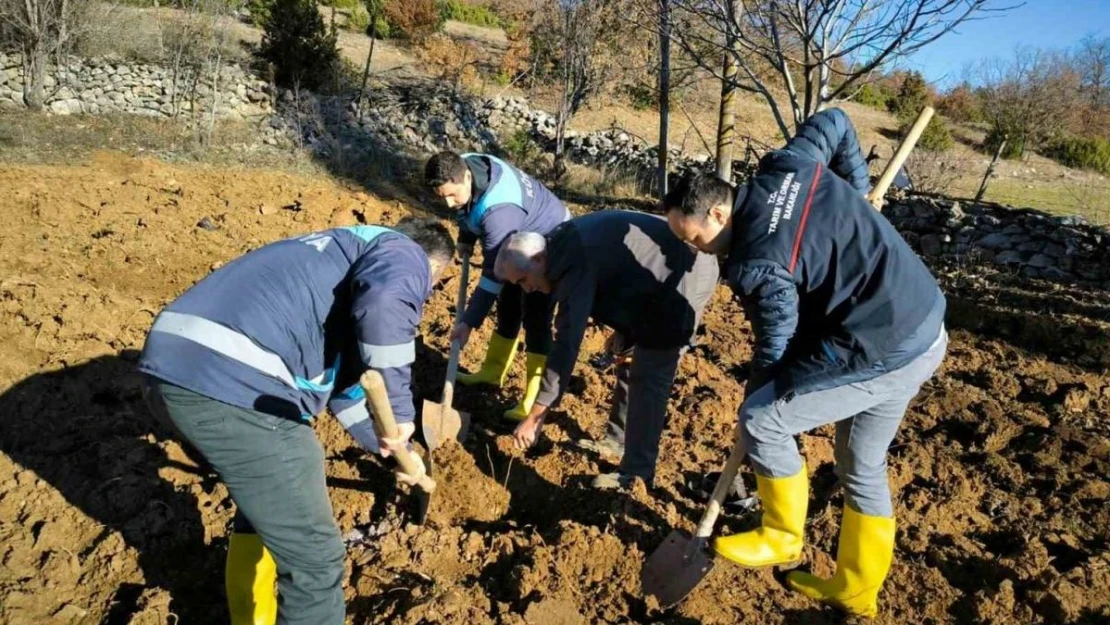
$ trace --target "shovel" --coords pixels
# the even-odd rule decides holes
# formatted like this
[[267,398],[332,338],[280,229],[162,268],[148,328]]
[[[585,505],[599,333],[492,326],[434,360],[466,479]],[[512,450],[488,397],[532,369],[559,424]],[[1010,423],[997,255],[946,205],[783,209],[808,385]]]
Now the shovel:
[[[664,541],[647,559],[641,571],[641,587],[645,596],[655,597],[661,608],[668,608],[677,604],[689,594],[712,569],[715,560],[706,548],[727,492],[734,479],[745,454],[738,440],[733,449],[711,495],[709,503],[692,538],[678,530],[673,530]],[[748,496],[741,484],[739,488],[741,499]]]
[[[440,404],[425,400],[422,407],[422,432],[429,454],[428,470],[433,469],[430,460],[431,452],[447,440],[454,438],[460,441],[465,439],[471,419],[468,413],[452,409],[453,395],[461,346],[458,340],[453,340],[451,344],[445,383]],[[457,303],[454,324],[458,324],[465,306],[469,275],[471,248],[464,248],[462,255],[462,273],[457,298]]]
[[[399,432],[388,396],[384,381],[379,371],[369,369],[360,377],[360,384],[365,392],[371,413],[380,433],[386,438],[396,438]],[[418,466],[410,450],[405,449],[393,454],[403,472],[413,476],[418,472]],[[429,474],[425,474],[415,485],[420,491],[422,498],[429,500],[436,487],[436,483]],[[420,505],[426,509],[427,505]],[[423,519],[418,519],[419,524]]]
[[934,114],[934,108],[926,106],[921,112],[905,137],[900,144],[892,159],[887,165],[873,189],[867,195],[868,201],[878,210],[882,209],[884,195],[907,158]]

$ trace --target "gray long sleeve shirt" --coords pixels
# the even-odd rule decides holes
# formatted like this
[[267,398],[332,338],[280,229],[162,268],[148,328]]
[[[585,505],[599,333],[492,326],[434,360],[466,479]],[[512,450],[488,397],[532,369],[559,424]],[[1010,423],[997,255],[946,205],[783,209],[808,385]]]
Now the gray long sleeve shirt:
[[590,318],[623,334],[628,344],[654,348],[678,347],[691,342],[718,277],[718,266],[714,257],[696,252],[672,234],[665,220],[658,216],[630,211],[602,211],[573,219],[554,229],[547,237],[547,276],[553,285],[553,298],[558,307],[555,322],[555,344],[548,358],[537,403],[551,407],[557,405],[569,381]]

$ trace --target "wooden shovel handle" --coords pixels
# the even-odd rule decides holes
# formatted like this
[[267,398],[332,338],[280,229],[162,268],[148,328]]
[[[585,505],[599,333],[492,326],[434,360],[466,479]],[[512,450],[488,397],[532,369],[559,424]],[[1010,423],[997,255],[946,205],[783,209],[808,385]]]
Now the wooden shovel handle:
[[[445,409],[449,409],[452,405],[455,380],[457,376],[458,364],[461,350],[461,346],[458,340],[451,341],[445,384],[441,401],[441,406]],[[456,325],[460,322],[466,302],[470,267],[470,260],[473,248],[468,246],[462,249],[462,272],[456,302],[456,311],[454,321]]]
[[883,198],[887,190],[934,114],[934,108],[926,106],[921,112],[898,148],[892,159],[887,165],[875,186],[867,196],[870,203],[877,209],[881,209]]
[[724,468],[716,484],[707,507],[697,527],[695,534],[695,539],[706,539],[712,534],[713,528],[719,515],[729,487],[733,483],[734,479],[745,456],[745,452],[738,437]]
[[[366,394],[370,406],[371,412],[380,432],[387,438],[396,438],[400,433],[392,409],[381,373],[370,368],[360,377],[360,383]],[[414,475],[419,472],[418,465],[408,448],[393,453],[403,472],[409,475]],[[436,487],[435,481],[426,474],[415,484],[427,493],[432,493]]]

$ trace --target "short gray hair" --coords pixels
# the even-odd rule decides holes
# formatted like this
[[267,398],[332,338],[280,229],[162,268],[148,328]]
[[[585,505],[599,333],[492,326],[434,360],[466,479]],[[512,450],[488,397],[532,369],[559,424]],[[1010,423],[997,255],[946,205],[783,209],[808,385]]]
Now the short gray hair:
[[504,268],[512,267],[519,271],[526,271],[530,270],[533,258],[546,251],[546,240],[543,235],[533,232],[518,232],[509,236],[501,246],[495,264],[495,274],[500,278],[503,274]]

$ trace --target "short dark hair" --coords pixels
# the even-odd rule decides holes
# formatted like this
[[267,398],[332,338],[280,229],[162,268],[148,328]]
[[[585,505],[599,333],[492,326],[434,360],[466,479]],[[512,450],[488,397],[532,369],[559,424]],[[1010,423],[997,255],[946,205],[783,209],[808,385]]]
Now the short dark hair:
[[437,188],[447,183],[459,183],[463,181],[467,166],[463,158],[457,153],[453,151],[444,151],[436,154],[427,161],[424,173],[425,185],[433,189]]
[[430,259],[443,263],[450,262],[455,253],[455,241],[447,227],[441,222],[431,218],[407,217],[391,228],[408,237],[419,245]]
[[734,192],[731,186],[725,181],[713,174],[697,174],[684,177],[666,194],[663,201],[664,211],[679,210],[683,215],[702,217],[706,215],[711,207],[721,204],[732,205],[734,196]]

